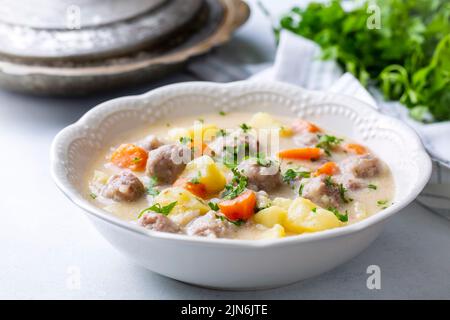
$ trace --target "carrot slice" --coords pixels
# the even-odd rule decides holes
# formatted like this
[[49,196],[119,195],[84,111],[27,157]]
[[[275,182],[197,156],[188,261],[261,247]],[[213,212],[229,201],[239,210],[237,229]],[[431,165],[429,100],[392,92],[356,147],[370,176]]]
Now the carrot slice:
[[359,144],[354,143],[350,143],[345,146],[345,148],[349,151],[359,155],[362,155],[367,153],[367,148]]
[[183,188],[187,190],[193,194],[201,198],[206,198],[207,194],[206,186],[202,183],[194,183],[189,181],[185,178],[180,178],[175,181],[174,186],[178,186]]
[[280,151],[278,154],[279,157],[285,159],[309,160],[316,160],[320,158],[322,154],[323,151],[319,148],[297,148],[293,149],[289,149]]
[[218,203],[221,212],[229,219],[234,221],[239,220],[247,220],[254,214],[254,210],[256,205],[256,196],[255,192],[250,190],[246,190],[236,198],[229,200],[225,200]]
[[111,156],[111,162],[116,165],[122,168],[127,168],[134,171],[142,171],[145,169],[148,157],[147,151],[140,147],[133,144],[122,144],[115,150]]
[[339,172],[339,168],[335,162],[327,162],[317,169],[314,175],[317,176],[324,174],[330,176],[331,176]]
[[313,133],[320,132],[321,130],[319,127],[312,123],[302,119],[296,119],[292,124],[292,129],[295,133],[299,133],[307,131],[308,132]]

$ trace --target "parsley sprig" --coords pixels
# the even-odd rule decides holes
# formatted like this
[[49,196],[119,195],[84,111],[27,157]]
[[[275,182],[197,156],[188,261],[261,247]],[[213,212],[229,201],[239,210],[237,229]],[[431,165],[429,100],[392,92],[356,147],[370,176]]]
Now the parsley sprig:
[[324,134],[326,135],[318,135],[319,139],[318,143],[316,145],[317,148],[319,148],[323,149],[325,153],[329,156],[331,156],[331,151],[343,141],[343,139],[335,137],[335,136]]
[[139,213],[138,218],[140,218],[146,213],[150,211],[161,214],[167,216],[177,204],[177,201],[176,201],[164,206],[160,205],[162,204],[156,203],[150,207],[143,210]]
[[348,222],[348,213],[346,210],[344,214],[338,211],[338,209],[334,207],[328,207],[328,210],[332,212],[341,222]]
[[311,172],[307,171],[296,170],[291,168],[287,170],[286,170],[283,175],[282,178],[284,182],[289,183],[293,182],[295,179],[300,178],[310,178],[311,174]]
[[225,190],[222,194],[223,199],[233,199],[235,198],[243,192],[246,188],[248,184],[248,178],[245,176],[241,174],[237,168],[233,168],[232,170],[233,174],[233,177],[231,182],[225,185]]

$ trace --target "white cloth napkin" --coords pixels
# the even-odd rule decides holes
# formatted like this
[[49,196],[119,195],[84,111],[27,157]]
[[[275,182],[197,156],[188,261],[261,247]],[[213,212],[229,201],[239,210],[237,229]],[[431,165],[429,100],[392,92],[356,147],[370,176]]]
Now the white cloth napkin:
[[326,90],[355,97],[367,103],[385,114],[401,119],[415,129],[421,137],[431,156],[436,160],[433,164],[433,175],[428,185],[418,199],[420,203],[432,211],[450,220],[450,122],[430,124],[423,124],[416,122],[409,117],[407,108],[396,102],[386,102],[376,89],[371,90],[372,94],[368,92],[351,73],[343,73],[335,61],[325,61],[320,59],[321,51],[320,47],[312,41],[299,36],[287,31],[281,31],[280,40],[274,64],[270,67],[258,65],[238,64],[229,61],[229,55],[219,51],[209,57],[197,60],[190,64],[188,68],[190,72],[202,79],[223,82],[246,79],[268,79],[281,81],[297,85],[308,89],[319,90]]

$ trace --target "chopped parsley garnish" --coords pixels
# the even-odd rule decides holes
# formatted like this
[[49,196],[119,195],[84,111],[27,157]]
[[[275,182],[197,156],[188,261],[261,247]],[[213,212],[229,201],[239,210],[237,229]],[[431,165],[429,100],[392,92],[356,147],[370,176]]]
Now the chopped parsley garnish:
[[343,185],[342,183],[338,185],[338,189],[341,200],[345,203],[349,203],[350,202],[354,200],[350,198],[349,199],[346,195],[347,190],[348,191]]
[[243,131],[244,133],[248,132],[251,128],[251,126],[250,126],[245,123],[244,123],[240,125],[240,127]]
[[301,197],[303,192],[304,186],[304,184],[300,184],[298,192],[299,197],[300,195]]
[[237,226],[240,226],[245,223],[245,221],[241,219],[237,220],[231,220],[225,217],[226,216],[216,215],[216,218],[221,220],[222,221],[227,221]]
[[333,148],[340,144],[343,140],[343,139],[335,137],[336,136],[326,135],[318,135],[319,139],[318,144],[317,142],[316,147],[323,149],[325,153],[329,156],[331,155],[331,152]]
[[181,142],[179,143],[186,144],[190,143],[192,142],[192,138],[190,137],[180,137],[179,141]]
[[227,114],[223,111],[221,111],[220,110],[219,115],[224,116]]
[[368,187],[368,188],[373,190],[377,190],[377,186],[373,184],[369,184]]
[[160,192],[160,191],[154,188],[157,184],[158,183],[157,178],[153,176],[154,177],[151,177],[148,185],[146,189],[147,194],[153,196],[157,196]]
[[141,218],[143,214],[144,214],[149,211],[153,211],[153,212],[161,214],[167,216],[177,204],[177,201],[175,201],[165,206],[161,206],[161,204],[157,203],[156,203],[150,207],[143,210],[139,213],[138,218]]
[[219,207],[217,203],[212,202],[208,202],[208,206],[213,210],[215,211],[219,211]]
[[225,190],[222,195],[224,199],[233,199],[237,197],[239,195],[246,189],[248,182],[248,178],[241,174],[236,168],[232,168],[233,175],[234,175],[231,182],[226,185],[225,186]]
[[317,213],[317,208],[316,207],[311,210],[313,213]]
[[135,164],[140,162],[142,159],[138,157],[134,157],[136,158],[133,158],[132,162],[133,160],[133,164],[134,162]]
[[286,170],[282,177],[282,178],[284,182],[289,183],[299,177],[302,178],[310,178],[311,174],[310,172],[306,171],[298,171],[293,169],[290,169]]
[[202,118],[198,118],[200,119],[196,119],[201,123],[204,123],[204,119]]
[[327,176],[324,181],[325,185],[329,188],[337,190],[341,199],[344,203],[348,203],[352,201],[354,200],[346,196],[346,192],[348,191],[343,185],[342,183],[338,184],[332,180],[331,176]]
[[95,200],[97,197],[98,196],[94,193],[90,193],[89,196],[93,199]]
[[227,134],[225,130],[223,129],[219,129],[217,133],[217,136],[226,136]]
[[387,203],[388,205],[388,200],[378,200],[377,203],[377,205],[381,207],[382,209],[386,209],[388,207]]
[[332,212],[341,222],[348,222],[348,213],[349,212],[345,211],[345,214],[340,213],[337,209],[338,208],[333,207],[329,207],[328,210]]

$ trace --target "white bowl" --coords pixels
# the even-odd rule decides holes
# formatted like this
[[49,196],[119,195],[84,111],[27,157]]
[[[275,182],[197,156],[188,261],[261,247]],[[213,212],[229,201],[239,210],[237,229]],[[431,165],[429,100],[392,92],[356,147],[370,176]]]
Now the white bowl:
[[[111,244],[128,257],[150,270],[169,277],[196,285],[226,289],[258,289],[285,285],[323,273],[347,261],[365,249],[380,233],[387,219],[413,201],[427,183],[431,173],[431,162],[418,137],[409,127],[395,119],[384,116],[359,100],[331,93],[307,91],[294,86],[275,82],[245,81],[227,84],[197,82],[176,84],[160,88],[139,96],[123,97],[103,103],[91,110],[76,123],[62,130],[54,140],[51,151],[51,171],[57,185],[73,202],[86,211],[95,226]],[[267,111],[276,114],[309,119],[322,126],[366,144],[387,163],[391,170],[396,184],[396,192],[392,206],[360,222],[340,228],[280,239],[256,240],[211,239],[150,231],[119,219],[94,206],[83,193],[83,178],[90,165],[110,141],[125,132],[141,125],[150,124],[162,118],[212,112],[229,111],[234,109],[253,111]]]

